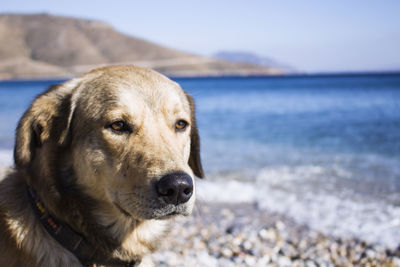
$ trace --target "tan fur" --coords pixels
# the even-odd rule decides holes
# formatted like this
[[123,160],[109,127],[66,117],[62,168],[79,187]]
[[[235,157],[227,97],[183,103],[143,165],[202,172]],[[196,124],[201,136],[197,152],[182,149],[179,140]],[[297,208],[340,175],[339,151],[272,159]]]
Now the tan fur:
[[[0,184],[0,266],[81,266],[77,258],[64,248],[48,234],[35,216],[27,199],[26,184],[35,189],[42,202],[55,217],[67,224],[94,244],[100,244],[102,253],[110,258],[126,260],[137,260],[152,252],[165,234],[171,217],[176,214],[189,215],[193,209],[195,192],[189,201],[177,206],[163,203],[154,191],[154,182],[167,173],[178,171],[186,172],[191,176],[203,176],[199,152],[199,141],[194,114],[193,100],[175,83],[154,71],[128,66],[114,66],[95,70],[83,76],[51,88],[36,99],[25,113],[18,126],[14,154],[16,166]],[[115,121],[124,121],[132,128],[131,132],[117,133],[108,126]],[[175,122],[180,119],[190,122],[188,128],[182,132],[175,131]]]

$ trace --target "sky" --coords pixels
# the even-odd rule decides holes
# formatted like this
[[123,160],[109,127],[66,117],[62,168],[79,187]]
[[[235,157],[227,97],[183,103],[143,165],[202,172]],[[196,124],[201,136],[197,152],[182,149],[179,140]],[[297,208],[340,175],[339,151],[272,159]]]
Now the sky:
[[200,55],[209,56],[219,51],[243,51],[255,53],[293,67],[299,71],[312,73],[322,72],[393,71],[400,70],[400,0],[333,0],[329,1],[311,0],[272,1],[266,0],[157,0],[125,0],[70,1],[38,0],[32,1],[14,0],[10,1],[2,0],[0,7],[0,13],[45,13],[99,20],[109,23],[118,31],[176,49]]

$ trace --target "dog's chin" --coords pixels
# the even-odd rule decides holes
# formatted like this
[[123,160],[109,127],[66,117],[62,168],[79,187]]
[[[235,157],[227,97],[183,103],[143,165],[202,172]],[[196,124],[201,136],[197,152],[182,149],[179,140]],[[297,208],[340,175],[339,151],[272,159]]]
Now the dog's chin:
[[157,215],[159,216],[153,219],[157,219],[161,220],[170,219],[176,216],[180,216],[179,215],[183,216],[187,216],[191,214],[191,211],[187,211],[185,210],[181,211],[175,210],[175,211],[168,213],[167,213],[163,215]]
[[165,206],[167,207],[152,210],[148,210],[147,209],[145,213],[137,214],[141,217],[145,219],[154,219],[163,220],[170,219],[177,216],[181,215],[183,216],[187,216],[191,214],[191,208],[190,211],[186,205],[177,205],[179,206],[171,205]]
[[176,216],[187,216],[192,213],[192,209],[185,204],[177,205],[179,206],[171,205],[167,205],[163,207],[159,208],[150,208],[146,207],[140,208],[125,207],[117,203],[113,203],[118,209],[121,213],[128,217],[132,217],[133,218],[141,221],[146,220],[154,220],[152,219],[163,220],[170,219]]

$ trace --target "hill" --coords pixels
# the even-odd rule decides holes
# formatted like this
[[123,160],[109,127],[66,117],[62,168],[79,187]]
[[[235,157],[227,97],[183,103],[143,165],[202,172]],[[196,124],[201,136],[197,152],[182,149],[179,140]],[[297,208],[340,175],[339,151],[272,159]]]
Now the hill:
[[220,59],[227,61],[239,63],[245,63],[262,66],[275,68],[288,72],[293,73],[297,71],[294,68],[288,65],[278,62],[273,59],[266,57],[260,56],[254,53],[243,51],[219,51],[212,56]]
[[164,47],[147,41],[122,34],[106,23],[97,21],[56,16],[46,14],[0,14],[0,79],[16,78],[51,77],[67,77],[83,73],[100,66],[112,64],[133,64],[155,69],[168,75],[179,76],[237,75],[266,75],[283,73],[278,68],[259,66],[253,64],[230,62],[218,59],[203,57]]

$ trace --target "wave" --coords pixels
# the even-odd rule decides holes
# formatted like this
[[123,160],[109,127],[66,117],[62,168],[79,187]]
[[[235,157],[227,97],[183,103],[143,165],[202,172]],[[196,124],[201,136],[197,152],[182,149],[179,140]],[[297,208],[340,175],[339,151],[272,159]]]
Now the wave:
[[1,165],[5,166],[9,166],[13,164],[13,151],[11,150],[0,150],[0,167]]
[[260,208],[284,214],[293,218],[299,223],[305,224],[326,234],[338,237],[345,237],[349,236],[356,237],[369,242],[383,245],[390,248],[395,248],[399,245],[400,235],[400,206],[378,198],[370,198],[366,195],[358,194],[346,189],[346,184],[340,185],[332,174],[334,172],[344,178],[350,178],[351,174],[346,169],[336,166],[329,168],[312,165],[305,165],[301,166],[280,166],[263,168],[252,181],[225,180],[227,177],[220,176],[212,181],[198,181],[198,197],[202,200],[221,202],[245,202],[256,203]]

